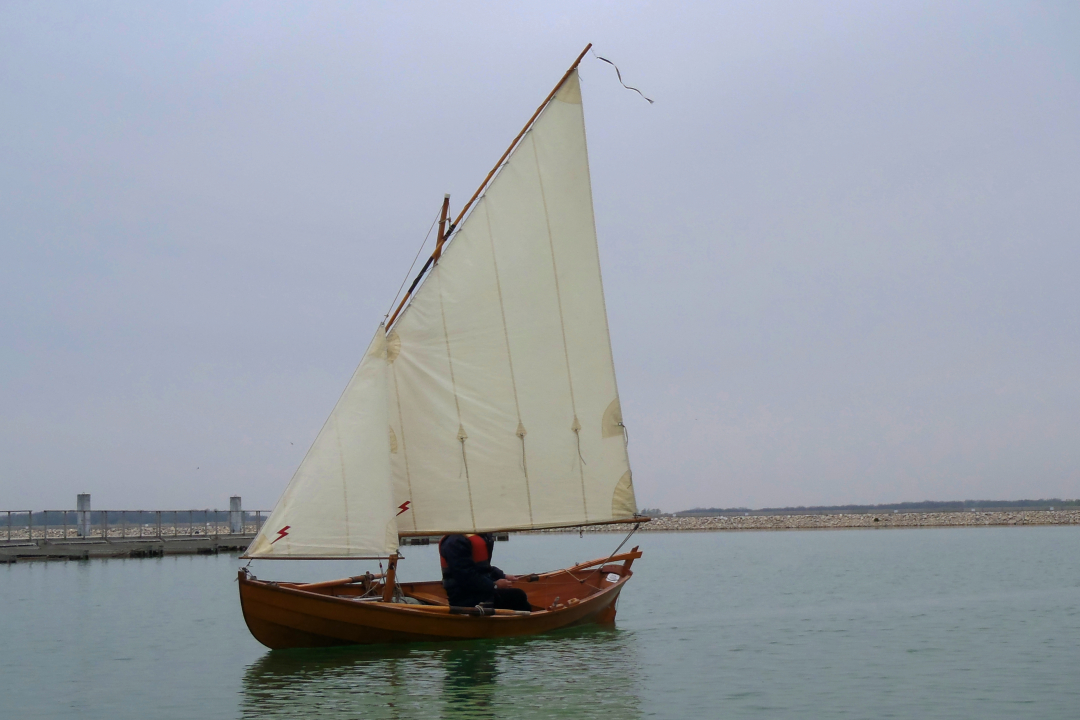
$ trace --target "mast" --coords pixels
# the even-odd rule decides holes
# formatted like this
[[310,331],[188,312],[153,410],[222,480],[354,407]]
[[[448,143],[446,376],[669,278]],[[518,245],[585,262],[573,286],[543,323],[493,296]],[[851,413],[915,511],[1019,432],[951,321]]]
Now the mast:
[[464,206],[457,217],[444,233],[444,225],[447,214],[449,194],[444,200],[439,236],[435,251],[422,268],[387,323],[386,328],[388,332],[422,278],[429,269],[441,257],[442,247],[446,240],[460,224],[468,212],[523,137],[566,81],[577,68],[585,55],[593,46],[589,42],[570,67],[539,106],[489,172],[473,195]]
[[433,253],[433,260],[437,263],[441,254],[443,245],[446,239],[446,222],[448,213],[450,193],[447,193],[444,197],[443,206],[442,204],[436,247]]
[[396,584],[396,568],[399,557],[397,553],[390,555],[389,559],[386,573],[385,573],[383,590],[381,600],[388,603],[392,601]]

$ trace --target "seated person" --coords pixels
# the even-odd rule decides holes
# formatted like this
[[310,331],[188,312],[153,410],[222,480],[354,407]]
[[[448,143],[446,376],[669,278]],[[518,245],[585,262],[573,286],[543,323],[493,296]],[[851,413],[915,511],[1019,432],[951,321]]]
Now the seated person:
[[518,577],[504,574],[499,568],[492,566],[490,561],[494,544],[494,535],[490,533],[480,534],[455,534],[444,536],[439,543],[440,562],[443,576],[443,584],[451,606],[470,607],[485,603],[493,603],[495,608],[525,611],[532,610],[525,591],[511,586]]

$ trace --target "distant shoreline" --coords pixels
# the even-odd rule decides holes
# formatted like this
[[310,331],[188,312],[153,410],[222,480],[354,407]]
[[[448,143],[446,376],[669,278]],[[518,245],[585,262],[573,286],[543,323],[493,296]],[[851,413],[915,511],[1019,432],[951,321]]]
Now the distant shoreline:
[[[1008,512],[919,512],[853,513],[790,515],[661,516],[641,525],[638,532],[697,532],[710,531],[884,528],[965,527],[994,526],[1080,525],[1080,509]],[[584,532],[627,532],[628,525],[617,524],[551,529],[532,532],[551,533]]]

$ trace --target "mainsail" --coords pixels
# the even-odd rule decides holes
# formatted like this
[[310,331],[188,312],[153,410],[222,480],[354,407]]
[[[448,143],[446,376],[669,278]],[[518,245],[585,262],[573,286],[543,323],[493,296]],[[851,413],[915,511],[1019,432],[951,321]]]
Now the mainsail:
[[244,555],[253,558],[346,558],[385,557],[397,551],[398,537],[391,485],[391,445],[388,433],[387,347],[384,329],[381,325],[346,388],[278,503]]
[[569,74],[479,200],[388,335],[390,455],[400,533],[419,534],[555,527],[631,519],[636,509],[615,378],[598,257],[579,78],[576,69]]
[[395,554],[399,536],[556,527],[632,520],[637,514],[616,384],[599,263],[579,78],[574,68],[542,109],[456,233],[387,335],[381,326],[347,387],[272,514],[244,556],[255,558],[350,558]]

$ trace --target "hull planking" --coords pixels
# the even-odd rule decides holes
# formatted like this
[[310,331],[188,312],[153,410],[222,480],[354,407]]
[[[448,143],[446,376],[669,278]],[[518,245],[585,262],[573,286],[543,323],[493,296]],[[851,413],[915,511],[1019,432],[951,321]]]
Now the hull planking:
[[[520,581],[514,585],[526,591],[534,612],[495,611],[495,615],[480,615],[472,608],[450,608],[440,582],[400,583],[401,594],[419,603],[380,601],[382,585],[362,582],[306,588],[303,584],[261,581],[241,570],[238,578],[242,610],[249,629],[257,640],[271,649],[323,647],[340,645],[425,642],[527,636],[590,623],[609,624],[614,622],[619,594],[632,575],[630,565],[641,554],[636,548],[629,553],[537,576],[534,582]],[[604,564],[611,560],[624,560],[623,564]]]

